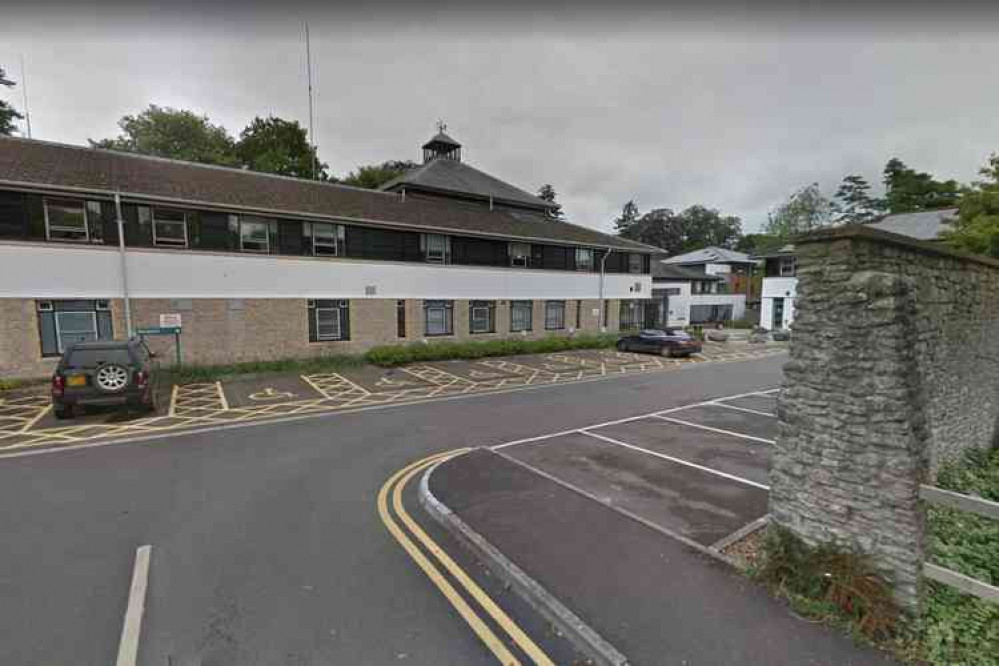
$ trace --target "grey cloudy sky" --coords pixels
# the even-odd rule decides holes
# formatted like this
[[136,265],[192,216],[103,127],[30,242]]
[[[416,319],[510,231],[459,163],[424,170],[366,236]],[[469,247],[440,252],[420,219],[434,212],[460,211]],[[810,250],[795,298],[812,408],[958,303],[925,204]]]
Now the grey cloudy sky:
[[[942,178],[970,181],[991,151],[999,151],[999,94],[994,68],[999,59],[999,25],[992,14],[953,12],[945,17],[913,13],[903,26],[887,15],[796,16],[788,6],[752,16],[731,13],[679,15],[671,11],[562,14],[508,8],[505,12],[443,12],[430,7],[404,12],[349,13],[330,5],[277,4],[280,11],[205,12],[196,5],[157,15],[103,5],[86,11],[27,6],[0,22],[0,65],[19,80],[19,55],[26,59],[34,138],[80,144],[117,133],[116,120],[151,103],[197,110],[236,134],[253,116],[270,114],[307,121],[302,21],[310,19],[316,84],[316,135],[322,157],[338,175],[364,163],[419,157],[419,148],[442,116],[471,164],[531,191],[550,181],[573,221],[606,230],[624,202],[634,197],[642,210],[702,203],[742,217],[745,231],[758,230],[768,210],[797,188],[816,180],[830,194],[844,174],[860,172],[874,183],[891,155]],[[20,88],[0,94],[21,107]]]

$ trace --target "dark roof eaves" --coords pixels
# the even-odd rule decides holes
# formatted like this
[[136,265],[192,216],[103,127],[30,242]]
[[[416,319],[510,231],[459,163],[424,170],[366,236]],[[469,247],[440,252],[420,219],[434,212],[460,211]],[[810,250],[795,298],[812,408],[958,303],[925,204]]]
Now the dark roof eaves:
[[[213,202],[195,199],[163,196],[116,190],[40,184],[0,179],[0,186],[12,187],[43,192],[89,194],[96,194],[110,199],[117,195],[136,201],[161,202],[176,205],[188,205],[222,211],[231,210],[273,215],[286,218],[326,220],[417,231],[426,230],[479,237],[508,239],[531,242],[553,244],[563,244],[580,247],[640,251],[629,240],[629,244],[591,243],[559,238],[548,238],[510,234],[496,234],[454,226],[416,225],[403,222],[329,214]],[[588,232],[607,236],[601,232],[578,225],[570,225]],[[552,225],[568,225],[569,223],[552,220]]]

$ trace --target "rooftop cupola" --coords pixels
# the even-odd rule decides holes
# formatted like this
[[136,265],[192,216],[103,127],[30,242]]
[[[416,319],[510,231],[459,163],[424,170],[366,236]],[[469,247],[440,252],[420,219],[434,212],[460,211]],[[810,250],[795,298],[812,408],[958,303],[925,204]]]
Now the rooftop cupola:
[[461,162],[461,145],[456,141],[445,133],[446,125],[442,120],[437,122],[438,133],[422,146],[423,152],[423,162],[426,164],[437,159],[448,159]]

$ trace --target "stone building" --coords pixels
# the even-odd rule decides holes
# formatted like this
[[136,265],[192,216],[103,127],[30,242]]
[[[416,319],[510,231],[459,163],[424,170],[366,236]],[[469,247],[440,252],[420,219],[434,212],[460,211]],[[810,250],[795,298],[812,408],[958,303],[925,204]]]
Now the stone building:
[[[651,298],[650,247],[553,218],[550,203],[461,162],[461,145],[441,132],[423,146],[425,164],[377,191],[234,169],[0,136],[0,377],[48,375],[65,346],[79,340],[122,338],[132,332],[181,319],[183,362],[221,363],[361,351],[375,344],[573,334],[618,329],[619,301]],[[150,338],[154,348],[173,344],[166,338]]]

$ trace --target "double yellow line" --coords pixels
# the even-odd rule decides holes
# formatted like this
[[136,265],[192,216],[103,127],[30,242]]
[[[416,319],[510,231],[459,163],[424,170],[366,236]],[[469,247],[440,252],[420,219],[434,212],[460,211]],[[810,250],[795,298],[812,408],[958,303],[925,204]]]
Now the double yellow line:
[[[428,558],[410,536],[414,537],[465,590],[471,597],[534,663],[543,666],[554,666],[553,662],[515,622],[494,602],[412,518],[403,506],[402,493],[408,482],[417,474],[430,466],[467,452],[467,448],[433,455],[408,465],[391,476],[380,489],[377,499],[378,512],[387,529],[457,611],[479,638],[504,666],[520,666],[520,662],[442,573],[440,569]],[[405,529],[398,524],[390,512],[388,499],[391,493],[392,507]]]

